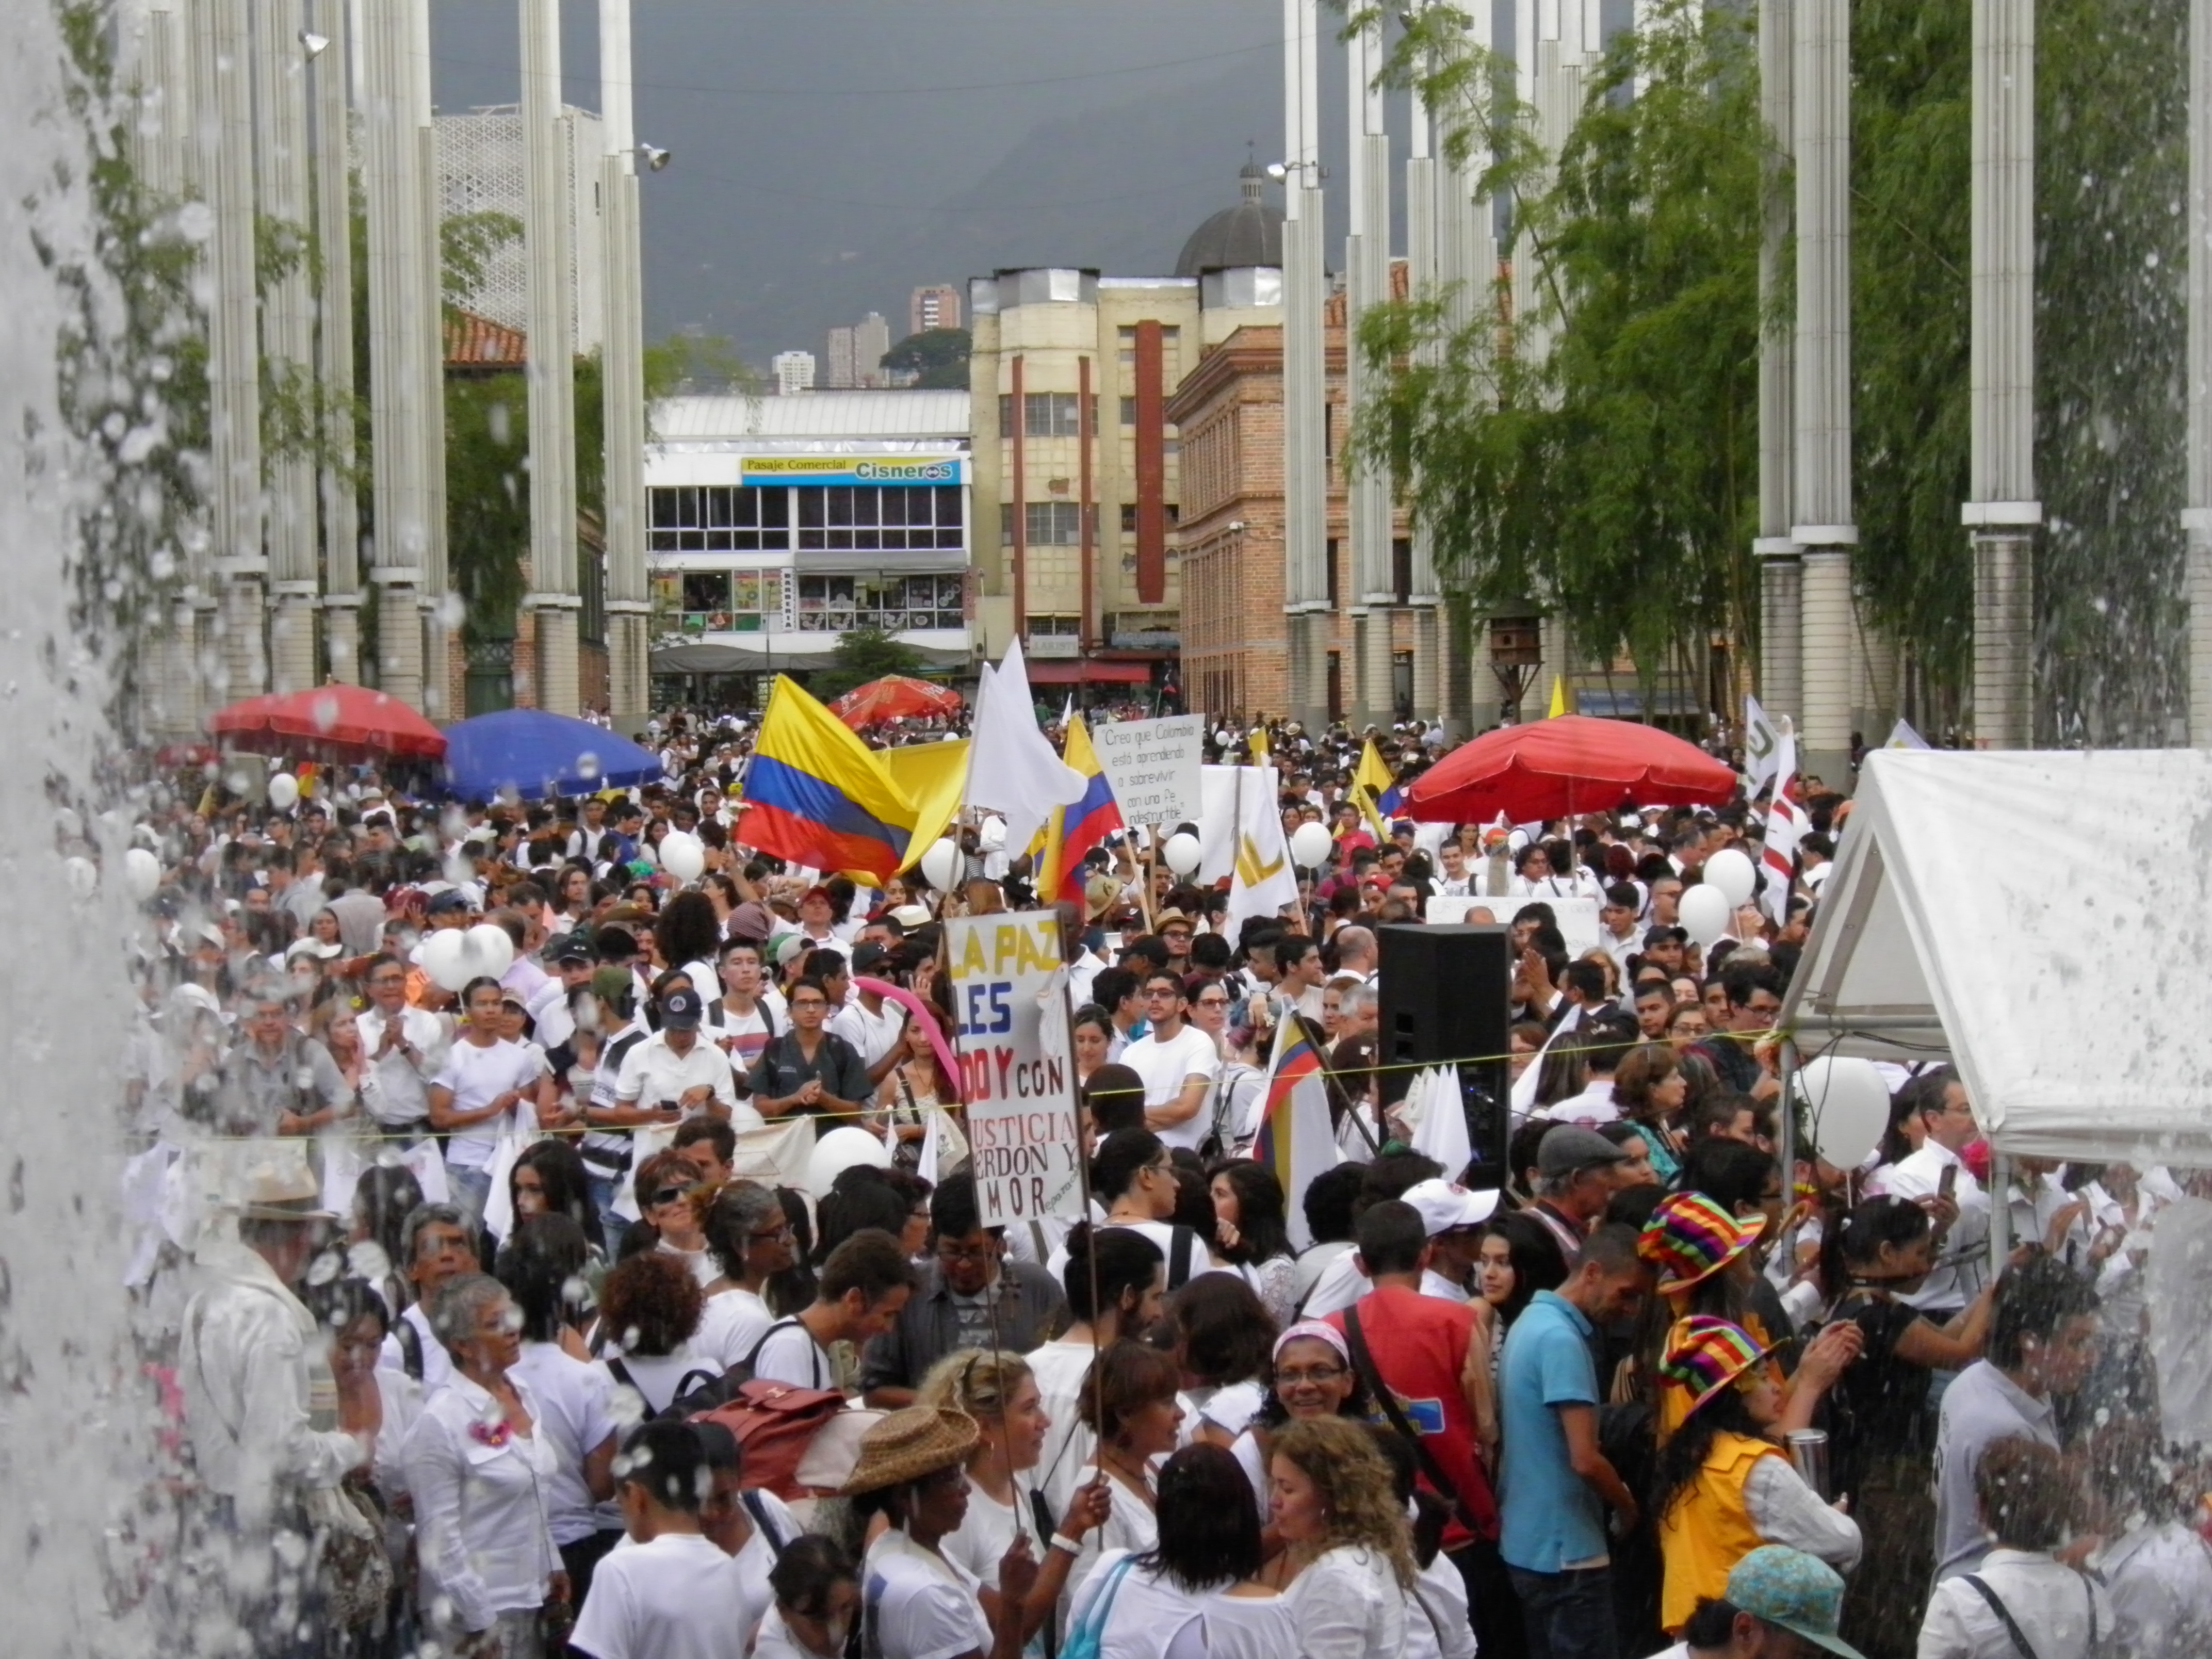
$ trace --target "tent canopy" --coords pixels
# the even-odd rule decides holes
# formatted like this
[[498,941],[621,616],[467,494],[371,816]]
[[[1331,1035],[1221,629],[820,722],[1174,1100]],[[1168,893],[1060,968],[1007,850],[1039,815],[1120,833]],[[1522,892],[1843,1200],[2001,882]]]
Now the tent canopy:
[[1950,1056],[1962,1074],[1983,1129],[2000,1152],[2078,1160],[2212,1165],[2212,1028],[2195,1014],[2212,950],[2212,876],[2199,843],[2212,835],[2212,752],[2176,750],[1959,752],[1882,750],[1870,753],[1817,921],[1779,1018],[1806,1057],[1830,1052],[1910,1061]]

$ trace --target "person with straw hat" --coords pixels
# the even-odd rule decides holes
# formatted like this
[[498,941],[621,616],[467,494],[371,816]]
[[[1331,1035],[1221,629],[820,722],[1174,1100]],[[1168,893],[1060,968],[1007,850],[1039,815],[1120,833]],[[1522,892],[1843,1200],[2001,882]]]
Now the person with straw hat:
[[1762,1544],[1782,1544],[1812,1553],[1844,1572],[1856,1565],[1862,1547],[1858,1525],[1838,1508],[1827,1504],[1769,1437],[1782,1418],[1781,1392],[1763,1363],[1769,1351],[1740,1326],[1707,1316],[1692,1314],[1671,1330],[1661,1364],[1662,1375],[1685,1391],[1689,1401],[1686,1418],[1660,1449],[1650,1506],[1657,1525],[1664,1570],[1661,1622],[1670,1636],[1677,1636],[1702,1601],[1725,1596],[1730,1569]]
[[999,1562],[1000,1609],[995,1621],[985,1614],[975,1577],[941,1552],[941,1541],[961,1528],[969,1501],[965,1465],[981,1437],[974,1419],[954,1409],[916,1406],[890,1413],[862,1436],[858,1462],[839,1495],[856,1498],[857,1518],[864,1524],[880,1513],[890,1524],[866,1552],[863,1585],[864,1648],[884,1659],[1018,1659],[1024,1640],[1023,1610],[1039,1571],[1027,1539],[1018,1534]]

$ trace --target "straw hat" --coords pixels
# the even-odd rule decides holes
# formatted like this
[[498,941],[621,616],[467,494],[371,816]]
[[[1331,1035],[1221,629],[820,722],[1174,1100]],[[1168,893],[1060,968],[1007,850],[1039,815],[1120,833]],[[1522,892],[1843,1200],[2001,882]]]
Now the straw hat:
[[1708,1316],[1692,1315],[1678,1322],[1669,1332],[1660,1367],[1662,1374],[1692,1395],[1688,1409],[1692,1413],[1731,1385],[1743,1374],[1759,1364],[1773,1350],[1761,1348],[1749,1334],[1731,1322]]
[[1681,1193],[1670,1195],[1656,1207],[1638,1241],[1638,1253],[1657,1270],[1659,1291],[1670,1295],[1681,1293],[1717,1273],[1743,1253],[1760,1236],[1765,1225],[1764,1216],[1739,1218],[1703,1194]]
[[340,1218],[336,1212],[322,1207],[320,1184],[302,1160],[283,1164],[258,1164],[245,1172],[242,1194],[222,1206],[242,1219],[271,1221],[334,1222]]
[[840,1489],[840,1496],[854,1496],[914,1481],[963,1462],[980,1441],[980,1431],[972,1419],[955,1409],[914,1407],[891,1413],[868,1430],[861,1439],[858,1462]]

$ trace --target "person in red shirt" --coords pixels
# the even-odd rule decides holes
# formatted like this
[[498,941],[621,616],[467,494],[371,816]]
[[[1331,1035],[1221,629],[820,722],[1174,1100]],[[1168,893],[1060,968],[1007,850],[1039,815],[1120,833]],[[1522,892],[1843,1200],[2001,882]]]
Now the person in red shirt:
[[[1498,1517],[1486,1456],[1485,1425],[1493,1420],[1487,1345],[1473,1340],[1477,1316],[1468,1305],[1420,1292],[1421,1281],[1434,1251],[1421,1212],[1403,1201],[1389,1200],[1370,1206],[1357,1223],[1358,1265],[1375,1288],[1351,1308],[1329,1315],[1327,1322],[1345,1333],[1355,1368],[1395,1427],[1413,1444],[1422,1483],[1444,1500],[1450,1510],[1443,1550],[1465,1580],[1479,1648],[1487,1659],[1518,1659],[1526,1650],[1523,1621],[1498,1549]],[[1487,1210],[1475,1194],[1467,1194],[1470,1213]]]

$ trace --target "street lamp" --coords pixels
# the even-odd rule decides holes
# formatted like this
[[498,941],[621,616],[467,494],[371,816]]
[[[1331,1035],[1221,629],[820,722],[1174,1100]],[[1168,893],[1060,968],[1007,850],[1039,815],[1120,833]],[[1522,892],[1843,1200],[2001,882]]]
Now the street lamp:
[[646,143],[641,143],[636,146],[636,154],[649,172],[657,172],[665,169],[672,159],[672,150]]
[[1541,665],[1541,613],[1533,603],[1524,599],[1512,599],[1489,607],[1488,644],[1491,667],[1501,690],[1500,724],[1511,726],[1519,722],[1521,701]]

